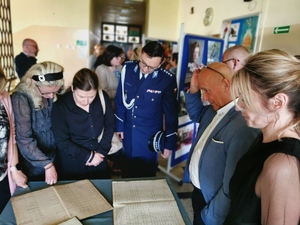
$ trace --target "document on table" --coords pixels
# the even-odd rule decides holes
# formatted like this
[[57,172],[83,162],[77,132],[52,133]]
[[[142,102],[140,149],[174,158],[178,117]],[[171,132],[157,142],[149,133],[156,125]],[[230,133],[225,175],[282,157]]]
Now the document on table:
[[166,180],[164,179],[157,179],[159,180],[125,181],[116,181],[112,182],[113,204],[114,207],[113,212],[114,225],[137,225],[135,224],[152,225],[154,224],[159,225],[183,225],[185,224],[177,205],[176,201],[172,193]]
[[49,225],[61,223],[68,220],[73,217],[77,217],[79,220],[104,212],[111,210],[112,206],[107,201],[88,179],[67,184],[54,186],[53,186],[40,190],[28,193],[20,196],[12,197],[11,201],[17,224],[38,224]]
[[75,217],[72,218],[64,222],[57,224],[60,225],[82,225],[82,223]]

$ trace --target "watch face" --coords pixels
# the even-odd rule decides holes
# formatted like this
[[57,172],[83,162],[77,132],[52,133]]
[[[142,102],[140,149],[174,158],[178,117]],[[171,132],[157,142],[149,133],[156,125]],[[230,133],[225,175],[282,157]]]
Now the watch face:
[[20,163],[16,164],[17,171],[18,170],[22,170],[22,167]]

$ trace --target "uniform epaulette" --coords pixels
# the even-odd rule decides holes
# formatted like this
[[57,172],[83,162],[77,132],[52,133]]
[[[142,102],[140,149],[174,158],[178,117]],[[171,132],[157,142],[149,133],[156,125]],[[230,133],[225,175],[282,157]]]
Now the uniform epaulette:
[[131,61],[126,61],[125,64],[129,63],[133,63],[137,61],[133,60],[129,60]]
[[166,70],[162,68],[160,69],[168,75],[172,77],[173,76],[175,75],[173,74],[167,70]]

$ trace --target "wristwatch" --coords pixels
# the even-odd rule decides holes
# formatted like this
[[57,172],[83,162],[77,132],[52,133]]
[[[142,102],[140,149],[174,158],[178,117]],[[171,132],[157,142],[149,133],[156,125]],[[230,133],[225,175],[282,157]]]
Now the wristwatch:
[[22,168],[20,164],[19,163],[14,166],[11,166],[10,168],[10,172],[11,171],[21,170]]

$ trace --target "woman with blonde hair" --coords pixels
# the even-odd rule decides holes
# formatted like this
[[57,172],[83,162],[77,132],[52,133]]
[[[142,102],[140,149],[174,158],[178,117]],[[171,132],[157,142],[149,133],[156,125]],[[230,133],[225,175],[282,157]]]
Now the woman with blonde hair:
[[40,181],[44,180],[47,184],[52,185],[57,182],[57,173],[54,165],[54,161],[56,152],[56,147],[51,127],[51,112],[53,103],[56,99],[56,94],[62,92],[64,84],[63,75],[63,67],[53,62],[48,61],[36,64],[30,68],[13,91],[12,98],[12,102],[16,124],[16,139],[19,150],[21,154],[21,163],[23,168],[23,172],[27,175],[29,181],[32,180],[36,180]]
[[2,69],[0,67],[0,135],[0,191],[1,195],[0,202],[0,214],[14,192],[17,186],[23,187],[23,188],[27,187],[26,182],[27,182],[27,178],[20,169],[18,162],[18,152],[15,139],[15,132],[14,117],[10,98],[9,93],[5,90],[7,82],[7,79]]
[[241,111],[249,127],[260,129],[261,133],[251,146],[249,150],[240,160],[237,165],[230,183],[230,191],[231,205],[229,213],[224,224],[232,225],[235,224],[270,224],[274,225],[281,224],[297,225],[300,221],[300,103],[300,61],[285,52],[276,49],[259,52],[247,59],[244,67],[234,75],[231,85],[231,91],[234,98],[238,96],[236,108]]

